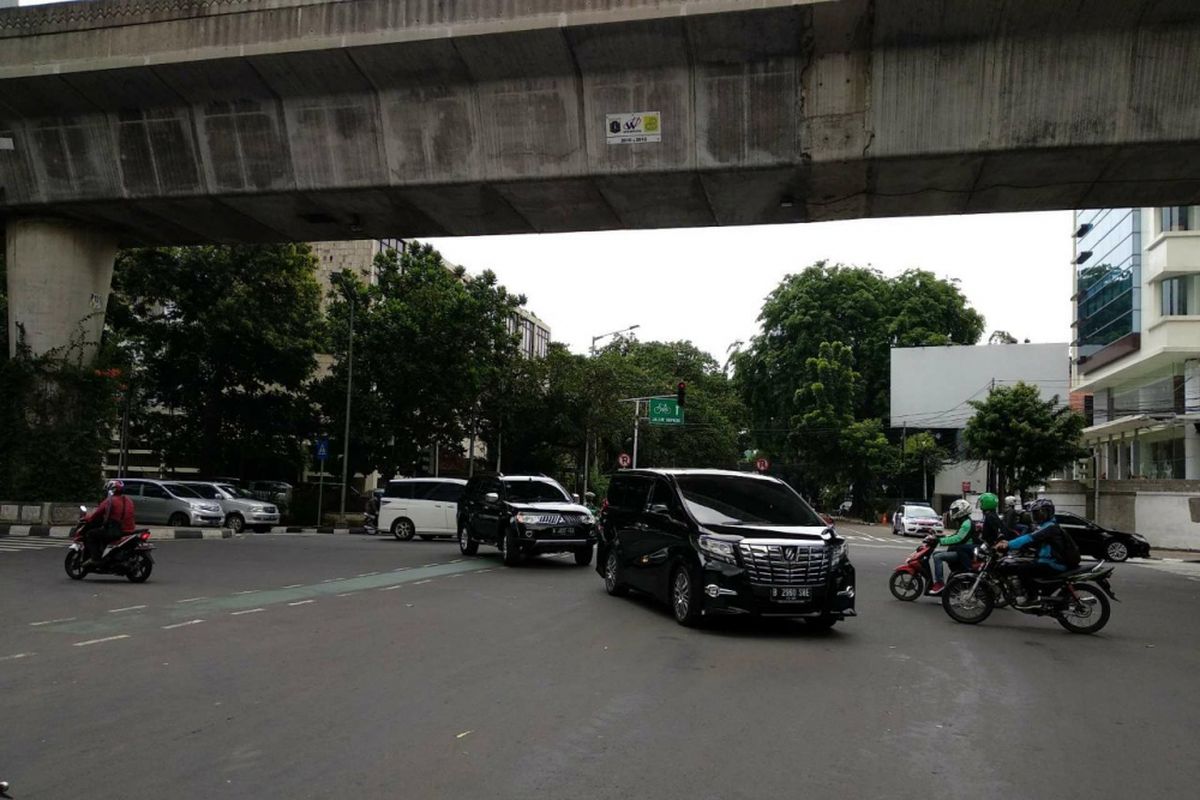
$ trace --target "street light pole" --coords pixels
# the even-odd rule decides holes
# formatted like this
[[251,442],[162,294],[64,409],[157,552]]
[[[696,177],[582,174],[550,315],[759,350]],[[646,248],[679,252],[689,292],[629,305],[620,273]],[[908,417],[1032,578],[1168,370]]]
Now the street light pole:
[[[355,303],[353,296],[346,292],[350,304],[349,323],[348,358],[348,365],[346,399],[343,460],[340,512],[341,519],[344,525],[346,512],[346,495],[348,476],[348,461],[352,388],[354,319]],[[342,285],[343,291],[347,290],[343,279]]]
[[[583,484],[581,496],[581,501],[585,503],[588,489],[589,474],[590,470],[589,465],[590,457],[594,455],[598,463],[599,452],[598,454],[599,444],[597,440],[594,454],[589,452],[589,425],[584,425],[585,447],[583,466]],[[635,324],[625,328],[594,336],[591,338],[590,354],[593,358],[597,355],[596,342],[610,336],[615,336],[638,329],[641,324]]]
[[591,338],[590,354],[594,357],[596,354],[596,342],[602,339],[610,336],[614,336],[629,332],[639,328],[641,324],[636,324],[626,328],[594,336]]

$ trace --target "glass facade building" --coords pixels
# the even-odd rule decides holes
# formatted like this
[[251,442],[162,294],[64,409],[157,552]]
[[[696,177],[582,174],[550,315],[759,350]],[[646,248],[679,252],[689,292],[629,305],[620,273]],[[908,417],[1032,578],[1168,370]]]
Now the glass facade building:
[[1084,210],[1075,212],[1075,296],[1074,345],[1078,360],[1082,363],[1107,346],[1141,330],[1141,270],[1142,248],[1141,214],[1138,208]]

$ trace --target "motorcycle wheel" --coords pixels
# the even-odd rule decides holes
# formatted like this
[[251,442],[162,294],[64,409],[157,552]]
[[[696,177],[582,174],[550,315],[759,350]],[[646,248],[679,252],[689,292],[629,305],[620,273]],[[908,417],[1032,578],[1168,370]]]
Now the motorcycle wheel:
[[985,620],[995,607],[995,596],[990,584],[981,580],[975,589],[976,575],[967,572],[950,578],[942,593],[942,605],[946,613],[957,622],[965,624],[977,624]]
[[153,567],[153,562],[146,556],[142,554],[137,554],[132,557],[128,572],[126,574],[127,579],[133,583],[143,583],[150,577]]
[[64,567],[67,575],[73,580],[80,580],[84,578],[86,572],[83,566],[84,560],[82,552],[74,550],[70,550],[67,554],[64,563]]
[[1055,617],[1061,626],[1072,633],[1085,634],[1094,634],[1105,626],[1110,616],[1111,608],[1107,597],[1100,591],[1088,585],[1076,584],[1073,588],[1079,600],[1069,600],[1067,609]]
[[894,597],[899,600],[909,602],[915,601],[925,593],[925,581],[922,575],[902,572],[895,572],[889,579],[889,589]]

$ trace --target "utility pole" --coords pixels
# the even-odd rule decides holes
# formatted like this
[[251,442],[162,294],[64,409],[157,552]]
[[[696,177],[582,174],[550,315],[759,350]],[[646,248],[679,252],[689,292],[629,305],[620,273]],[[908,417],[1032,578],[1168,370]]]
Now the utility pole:
[[[348,476],[348,461],[351,409],[353,362],[353,345],[355,301],[353,296],[346,291],[350,303],[349,320],[348,365],[344,435],[343,463],[341,493],[340,515],[344,525],[346,509],[346,495]],[[342,285],[343,291],[347,288],[344,280]]]
[[636,469],[638,461],[638,434],[640,410],[640,399],[634,401],[634,421],[633,436],[632,459],[632,468]]

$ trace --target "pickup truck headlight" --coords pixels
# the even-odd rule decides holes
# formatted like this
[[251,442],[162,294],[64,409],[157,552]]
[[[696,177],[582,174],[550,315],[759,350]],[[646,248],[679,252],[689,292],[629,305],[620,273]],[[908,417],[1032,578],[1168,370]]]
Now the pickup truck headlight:
[[736,564],[735,545],[731,542],[706,535],[700,535],[698,542],[700,549],[713,558],[717,560],[732,564]]
[[835,543],[832,547],[832,563],[837,564],[848,557],[848,544],[845,540]]

